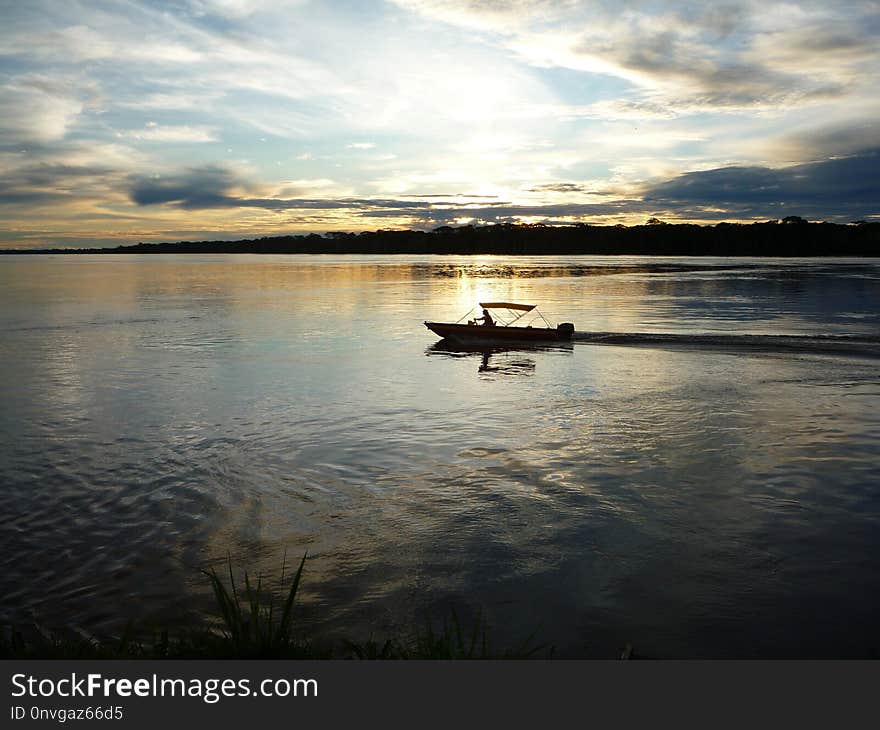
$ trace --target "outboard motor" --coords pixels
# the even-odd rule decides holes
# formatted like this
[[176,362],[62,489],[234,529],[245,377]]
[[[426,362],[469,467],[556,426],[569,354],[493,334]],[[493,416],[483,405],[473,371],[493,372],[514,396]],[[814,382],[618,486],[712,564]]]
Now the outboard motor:
[[557,331],[559,339],[570,340],[574,332],[574,323],[560,323],[557,327]]

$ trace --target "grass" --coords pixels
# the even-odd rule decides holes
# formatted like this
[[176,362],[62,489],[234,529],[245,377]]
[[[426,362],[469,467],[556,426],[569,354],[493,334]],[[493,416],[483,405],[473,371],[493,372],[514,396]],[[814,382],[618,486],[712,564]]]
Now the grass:
[[[0,626],[0,659],[120,659],[143,658],[169,658],[188,645],[186,639],[170,640],[166,630],[147,641],[143,638],[134,639],[133,625],[128,624],[121,637],[103,639],[68,634],[55,635],[36,629],[29,632],[27,636],[12,625]],[[184,650],[180,655],[188,653]]]
[[417,630],[411,640],[403,642],[388,638],[382,645],[371,638],[361,644],[348,640],[344,641],[344,645],[351,658],[366,660],[408,659],[429,660],[528,659],[546,651],[548,659],[553,653],[553,647],[534,644],[534,633],[514,648],[495,651],[490,642],[488,626],[479,612],[472,627],[469,631],[464,628],[453,608],[448,619],[444,619],[439,630],[435,629],[434,623],[428,619],[423,630]]
[[[211,586],[217,616],[212,627],[185,630],[172,637],[166,629],[146,637],[129,622],[120,637],[103,639],[73,635],[53,635],[38,629],[26,634],[12,626],[0,626],[0,658],[106,659],[155,658],[303,659],[310,658],[342,658],[364,660],[436,660],[525,659],[540,655],[552,656],[554,648],[535,644],[533,634],[515,647],[497,650],[491,644],[489,627],[479,612],[470,628],[464,626],[455,611],[437,627],[430,618],[407,638],[388,638],[381,643],[370,637],[365,641],[342,640],[342,654],[335,657],[330,649],[317,649],[297,628],[295,620],[298,594],[307,557],[304,553],[281,601],[265,585],[260,573],[254,583],[246,570],[242,586],[236,585],[231,558],[227,558],[228,586],[214,569],[201,571]],[[279,580],[285,584],[286,555]]]
[[[258,575],[256,586],[251,583],[248,572],[244,572],[244,591],[242,596],[237,590],[232,570],[231,557],[227,561],[230,588],[226,587],[214,570],[201,572],[209,579],[218,609],[224,625],[223,635],[228,645],[230,655],[237,658],[303,658],[311,655],[307,643],[295,638],[293,631],[293,611],[307,555],[303,556],[283,603],[276,612],[274,595],[263,590],[262,575]],[[286,555],[281,578],[283,582],[286,565]]]

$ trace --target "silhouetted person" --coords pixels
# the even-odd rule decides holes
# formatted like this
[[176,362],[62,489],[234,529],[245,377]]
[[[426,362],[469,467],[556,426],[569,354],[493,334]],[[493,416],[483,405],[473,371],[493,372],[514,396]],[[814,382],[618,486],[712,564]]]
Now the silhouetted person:
[[475,319],[475,321],[482,321],[484,326],[495,326],[495,322],[487,310],[483,308],[483,316]]

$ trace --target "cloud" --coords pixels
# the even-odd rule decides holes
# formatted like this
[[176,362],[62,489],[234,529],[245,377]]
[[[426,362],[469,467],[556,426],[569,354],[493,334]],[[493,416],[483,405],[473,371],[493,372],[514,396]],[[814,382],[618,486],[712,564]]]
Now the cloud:
[[117,136],[133,139],[138,141],[184,143],[202,143],[218,141],[217,131],[215,127],[205,126],[175,125],[160,125],[154,122],[148,122],[143,129],[117,132]]
[[[49,205],[58,225],[75,229],[83,208],[134,216],[139,227],[228,226],[243,232],[310,226],[367,227],[371,220],[403,225],[429,220],[562,220],[649,214],[711,219],[769,215],[782,204],[813,205],[805,215],[846,216],[849,209],[866,209],[867,193],[818,174],[836,157],[850,170],[880,144],[877,132],[880,8],[876,2],[845,3],[733,0],[720,2],[621,0],[404,0],[365,6],[355,3],[293,3],[279,7],[269,0],[171,0],[163,2],[10,2],[0,32],[0,172],[6,202],[21,201],[15,225],[41,227]],[[447,198],[415,194],[422,190],[446,191]],[[781,164],[820,164],[797,172]],[[28,201],[39,207],[28,224]],[[483,195],[467,200],[460,191]]]
[[109,16],[101,29],[80,24],[54,26],[47,29],[43,24],[33,23],[25,34],[7,35],[0,39],[0,55],[15,56],[24,56],[49,62],[60,62],[80,64],[110,59],[120,63],[134,60],[147,61],[156,64],[176,64],[197,62],[205,59],[203,51],[195,47],[192,37],[187,40],[171,40],[150,22],[150,13],[146,13],[145,17],[136,17],[145,9],[132,6],[133,14],[124,20],[121,16]]
[[[347,210],[359,215],[371,214],[371,212],[397,214],[422,211],[439,205],[430,200],[421,200],[389,198],[341,197],[311,198],[299,197],[270,197],[251,194],[262,187],[249,182],[238,172],[226,167],[216,165],[189,169],[165,175],[133,175],[128,180],[128,193],[131,201],[140,206],[169,205],[189,210],[225,208],[256,208],[273,211],[302,210]],[[289,181],[292,188],[307,186],[314,188],[327,187],[333,181],[320,180]],[[508,204],[498,200],[488,206],[503,206]],[[292,192],[285,185],[280,192]]]
[[42,162],[25,164],[3,165],[0,169],[0,205],[31,205],[36,206],[55,205],[76,200],[84,201],[105,198],[111,186],[122,179],[122,172],[114,167],[98,164],[66,164],[62,162]]
[[[346,211],[357,218],[410,218],[414,221],[448,222],[465,218],[489,223],[510,220],[579,220],[612,215],[661,214],[695,220],[752,219],[795,214],[821,218],[848,219],[880,215],[880,148],[850,156],[782,168],[733,166],[692,172],[645,186],[641,196],[613,198],[609,191],[602,202],[568,202],[537,204],[516,204],[509,201],[478,199],[462,204],[463,197],[442,200],[435,196],[387,198],[343,197],[330,198],[268,197],[249,194],[255,188],[234,171],[219,167],[196,168],[171,175],[132,178],[129,193],[132,201],[141,206],[165,204],[184,209],[254,208],[277,212],[303,210]],[[575,183],[533,185],[533,191],[573,194],[596,194]]]
[[606,120],[663,120],[675,118],[689,111],[686,106],[674,105],[657,101],[641,100],[619,98],[603,100],[589,105],[560,110],[560,114],[581,117]]
[[63,80],[42,75],[32,74],[14,79],[0,87],[0,146],[7,147],[30,142],[46,143],[62,139],[73,125],[87,104]]
[[[499,35],[505,46],[536,66],[565,68],[614,76],[634,84],[642,98],[634,101],[683,109],[690,113],[714,109],[772,108],[781,105],[805,104],[846,95],[859,72],[877,64],[876,38],[880,17],[876,3],[851,3],[845,21],[839,8],[816,2],[793,4],[772,1],[759,4],[741,1],[709,5],[697,2],[649,3],[634,1],[576,3],[533,0],[505,3],[484,3],[473,0],[396,0],[398,4],[412,11],[449,23]],[[823,53],[817,64],[816,51]]]
[[131,200],[138,205],[144,206],[171,203],[187,209],[222,207],[229,204],[230,199],[228,192],[241,183],[238,177],[230,170],[220,166],[212,165],[199,168],[193,168],[173,175],[133,176],[130,182],[129,193]]
[[555,193],[565,195],[577,195],[600,196],[606,197],[609,196],[621,197],[620,192],[610,189],[602,189],[598,184],[589,184],[565,182],[558,182],[533,185],[523,189],[527,192],[536,193]]
[[[257,187],[247,182],[235,170],[211,165],[160,176],[133,176],[129,183],[129,198],[139,206],[167,205],[186,210],[200,210],[230,208],[252,208],[275,212],[298,211],[344,211],[350,216],[363,219],[397,219],[410,225],[423,226],[433,223],[470,219],[486,222],[501,222],[524,217],[545,219],[564,217],[577,217],[625,212],[632,201],[610,201],[603,203],[574,203],[539,205],[514,205],[510,201],[478,199],[474,196],[449,196],[445,201],[435,196],[388,198],[340,197],[327,198],[279,197],[258,197],[247,193]],[[474,197],[474,202],[462,202]]]
[[409,10],[427,15],[443,22],[479,30],[501,33],[513,33],[536,22],[540,18],[548,18],[557,17],[573,4],[569,2],[558,3],[547,0],[509,0],[504,2],[477,0],[393,0],[399,5]]
[[569,183],[554,183],[550,184],[545,184],[535,185],[528,189],[531,192],[547,192],[570,193],[582,193],[589,192],[585,186],[579,184]]
[[854,18],[836,17],[825,17],[770,30],[755,35],[748,53],[752,57],[779,68],[802,74],[804,59],[821,54],[820,74],[833,75],[850,80],[855,69],[860,65],[877,57],[876,35],[880,28],[880,12],[875,8],[873,13],[856,14]]
[[[324,97],[333,90],[343,94],[348,87],[322,63],[316,62],[297,50],[298,17],[283,17],[290,7],[301,3],[285,3],[282,8],[274,3],[245,0],[179,3],[168,9],[152,3],[97,4],[92,8],[36,0],[32,3],[20,4],[8,16],[13,30],[0,30],[0,57],[7,56],[19,62],[55,67],[59,65],[104,75],[127,71],[130,75],[126,81],[136,88],[149,83],[153,103],[167,101],[182,109],[180,100],[190,91],[197,97],[219,96],[234,90],[248,90],[283,98],[296,99]],[[115,102],[137,104],[140,96],[118,85]],[[272,40],[276,26],[293,31],[294,39]],[[259,23],[249,17],[270,8],[274,16]],[[213,22],[207,16],[236,18],[237,23]]]
[[[132,176],[129,182],[129,194],[131,201],[141,206],[169,204],[187,210],[225,208],[259,208],[276,211],[298,209],[359,209],[367,207],[419,207],[418,203],[404,202],[388,199],[344,198],[300,198],[262,197],[246,194],[258,187],[247,182],[241,174],[224,166],[212,165],[169,174],[146,176]],[[318,187],[325,181],[317,180]]]
[[739,167],[735,166],[687,173],[649,187],[644,192],[644,201],[657,207],[678,211],[690,211],[713,208],[726,217],[762,217],[785,211],[821,218],[861,218],[880,214],[880,147],[849,156],[781,168],[770,168],[761,166]]
[[403,212],[431,220],[450,220],[470,218],[484,222],[502,222],[525,218],[544,220],[556,218],[576,219],[642,210],[644,206],[638,201],[621,200],[605,203],[582,203],[527,205],[518,205],[502,202],[489,205],[455,206],[438,206],[427,203],[406,205],[400,204],[395,207],[385,207],[363,211],[359,214],[366,217],[392,217]]
[[327,178],[316,178],[310,179],[285,180],[274,188],[272,197],[277,197],[282,198],[287,197],[302,196],[317,190],[324,191],[331,191],[338,186],[334,180]]
[[224,97],[224,93],[218,90],[200,92],[192,90],[185,91],[155,92],[127,100],[121,100],[117,102],[120,107],[128,109],[149,110],[205,110]]
[[786,133],[780,138],[770,140],[762,146],[761,152],[768,159],[800,161],[852,155],[866,149],[880,149],[880,129],[875,120],[880,112],[880,108],[876,107],[872,110],[866,110],[857,117],[866,117],[865,121],[854,120],[834,123],[827,123],[821,126]]
[[303,4],[304,0],[190,0],[189,4],[194,15],[217,15],[237,19],[241,19],[267,9],[289,9],[295,6]]

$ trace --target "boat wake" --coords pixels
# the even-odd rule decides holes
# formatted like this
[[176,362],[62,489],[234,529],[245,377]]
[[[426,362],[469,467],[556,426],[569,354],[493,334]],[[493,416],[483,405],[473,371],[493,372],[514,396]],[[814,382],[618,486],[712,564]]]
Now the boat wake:
[[786,352],[828,354],[841,354],[872,357],[880,357],[880,337],[852,335],[808,335],[714,334],[636,333],[604,332],[588,332],[582,331],[573,333],[572,342],[600,345],[631,346],[653,346],[683,348],[706,348],[741,351]]

